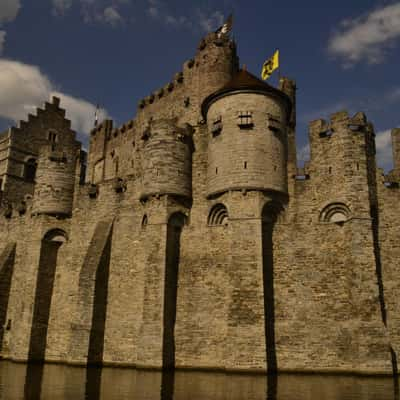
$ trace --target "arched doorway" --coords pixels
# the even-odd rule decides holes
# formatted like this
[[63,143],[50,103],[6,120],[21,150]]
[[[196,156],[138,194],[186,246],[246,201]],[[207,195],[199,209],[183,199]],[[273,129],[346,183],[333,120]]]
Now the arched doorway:
[[163,369],[170,369],[175,367],[175,338],[174,334],[176,318],[177,298],[177,291],[179,270],[180,254],[180,242],[182,230],[186,220],[186,216],[179,212],[171,215],[168,221],[167,230],[166,253],[165,278],[164,295],[164,315],[163,324],[164,328],[163,335]]
[[66,233],[60,229],[53,229],[46,233],[41,242],[41,246],[35,294],[33,316],[31,329],[28,362],[44,362],[47,339],[47,334],[51,303],[53,291],[55,273],[57,264],[57,258],[60,247],[66,242],[67,238]]
[[263,280],[264,302],[265,334],[267,369],[268,373],[277,373],[277,363],[275,339],[275,319],[274,296],[274,265],[273,242],[273,234],[275,225],[282,207],[279,203],[272,202],[268,202],[264,207],[262,211],[262,245],[263,267]]

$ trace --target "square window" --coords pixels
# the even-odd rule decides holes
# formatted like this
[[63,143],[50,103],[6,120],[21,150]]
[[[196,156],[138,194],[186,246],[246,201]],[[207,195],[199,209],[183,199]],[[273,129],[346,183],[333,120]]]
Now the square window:
[[252,117],[252,112],[250,111],[240,111],[238,117],[238,125],[240,129],[251,129],[255,126],[254,125]]
[[214,137],[218,136],[221,132],[222,130],[222,117],[220,116],[214,120],[212,124],[211,130],[212,132],[212,136]]

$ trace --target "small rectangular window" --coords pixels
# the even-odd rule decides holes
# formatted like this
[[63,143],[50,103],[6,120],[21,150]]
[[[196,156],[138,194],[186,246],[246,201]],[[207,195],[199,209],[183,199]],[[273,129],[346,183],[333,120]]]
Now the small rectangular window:
[[150,131],[151,130],[147,129],[142,133],[141,139],[145,142],[147,142],[149,140],[150,136],[151,136]]
[[221,133],[222,129],[222,117],[220,116],[213,121],[211,131],[212,129],[212,136],[215,137],[219,135]]
[[268,128],[272,131],[276,132],[280,132],[282,128],[281,125],[281,121],[279,117],[271,114],[268,114]]
[[240,129],[252,129],[254,125],[251,111],[240,111],[238,117],[238,125]]
[[49,132],[48,135],[48,140],[52,143],[56,143],[57,141],[57,134],[54,132]]

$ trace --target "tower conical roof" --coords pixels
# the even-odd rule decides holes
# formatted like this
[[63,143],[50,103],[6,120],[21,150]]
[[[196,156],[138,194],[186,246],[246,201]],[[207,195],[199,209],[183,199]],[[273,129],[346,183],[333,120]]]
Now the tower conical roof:
[[278,89],[257,78],[257,77],[250,73],[245,69],[241,69],[235,74],[231,80],[215,92],[208,96],[202,103],[202,111],[203,117],[205,117],[209,107],[216,100],[227,95],[237,92],[259,93],[274,97],[281,101],[288,111],[287,115],[290,115],[291,105],[290,98],[285,93]]

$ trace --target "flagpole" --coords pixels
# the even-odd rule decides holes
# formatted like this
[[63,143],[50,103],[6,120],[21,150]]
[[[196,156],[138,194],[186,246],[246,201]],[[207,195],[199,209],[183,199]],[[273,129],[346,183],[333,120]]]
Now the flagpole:
[[279,87],[281,80],[281,68],[280,55],[280,51],[278,47],[277,49],[279,56],[279,58],[278,63],[279,61],[278,72],[278,87]]

